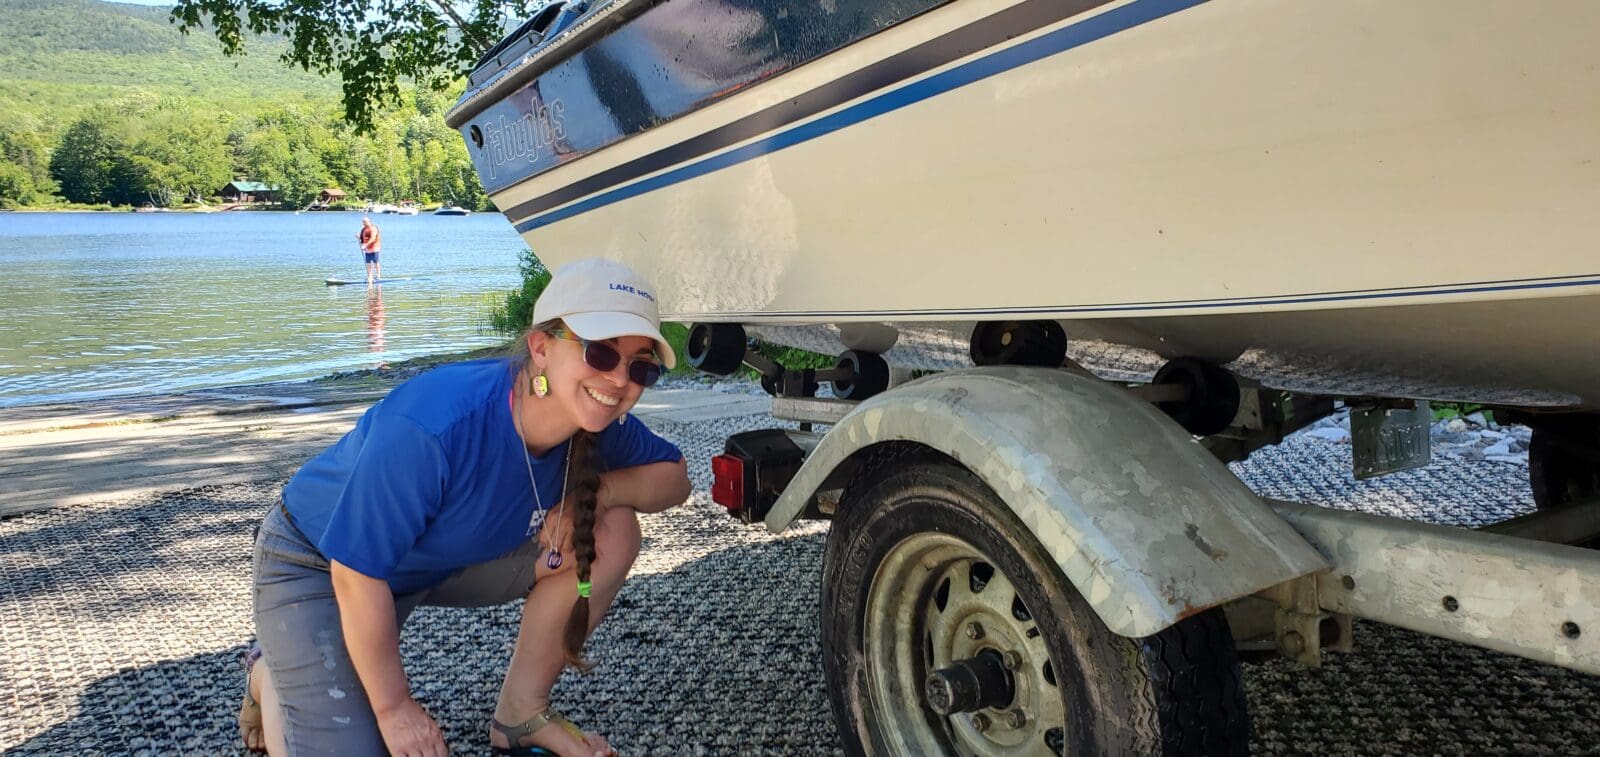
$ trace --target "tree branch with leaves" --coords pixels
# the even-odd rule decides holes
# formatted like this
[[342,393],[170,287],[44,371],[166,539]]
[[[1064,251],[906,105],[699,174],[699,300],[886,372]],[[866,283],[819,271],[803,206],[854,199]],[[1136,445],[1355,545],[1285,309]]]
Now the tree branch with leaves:
[[325,75],[337,74],[341,77],[345,119],[362,132],[371,131],[377,112],[399,102],[402,80],[438,91],[467,72],[512,24],[529,15],[543,0],[471,0],[453,3],[448,0],[178,0],[170,17],[184,34],[196,29],[212,31],[227,56],[245,55],[245,38],[251,35],[281,35],[291,44],[282,57],[283,63]]

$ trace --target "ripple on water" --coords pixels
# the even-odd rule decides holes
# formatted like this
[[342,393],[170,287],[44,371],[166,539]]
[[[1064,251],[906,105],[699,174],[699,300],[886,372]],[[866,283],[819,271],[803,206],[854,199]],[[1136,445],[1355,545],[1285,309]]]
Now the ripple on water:
[[500,340],[484,328],[489,306],[520,283],[517,255],[525,246],[504,220],[492,214],[452,219],[419,218],[379,225],[385,227],[385,272],[419,277],[401,285],[376,288],[323,286],[324,277],[360,275],[360,257],[352,252],[357,214],[34,214],[9,218],[0,238],[0,302],[7,302],[7,322],[0,325],[0,353],[7,356],[0,382],[0,406],[312,377],[422,355],[493,344]]

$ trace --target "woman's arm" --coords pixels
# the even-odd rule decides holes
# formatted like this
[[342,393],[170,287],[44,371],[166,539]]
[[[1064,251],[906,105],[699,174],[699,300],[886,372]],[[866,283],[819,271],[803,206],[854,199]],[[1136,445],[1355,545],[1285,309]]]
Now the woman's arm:
[[330,571],[347,650],[372,707],[387,747],[394,755],[444,755],[445,747],[441,733],[431,717],[410,695],[408,682],[400,660],[393,594],[386,581],[367,576],[332,559]]
[[684,502],[692,492],[685,460],[681,458],[675,462],[662,462],[636,466],[603,473],[597,499],[600,508],[618,505],[629,507],[640,513],[657,513]]

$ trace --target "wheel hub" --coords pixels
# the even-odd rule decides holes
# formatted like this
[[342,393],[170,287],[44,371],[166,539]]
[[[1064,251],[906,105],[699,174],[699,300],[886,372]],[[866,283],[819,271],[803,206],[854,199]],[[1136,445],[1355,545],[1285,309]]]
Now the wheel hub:
[[1012,677],[1005,667],[1003,656],[997,650],[987,649],[978,654],[931,673],[925,681],[925,697],[930,708],[941,716],[973,712],[987,708],[999,708],[1009,706],[1015,698],[1015,685]]
[[904,540],[887,553],[868,592],[864,632],[869,695],[883,720],[881,734],[890,754],[958,753],[972,755],[1058,754],[1066,723],[1065,706],[1053,672],[1045,640],[1012,580],[993,567],[994,561],[968,543],[949,534],[925,533]]

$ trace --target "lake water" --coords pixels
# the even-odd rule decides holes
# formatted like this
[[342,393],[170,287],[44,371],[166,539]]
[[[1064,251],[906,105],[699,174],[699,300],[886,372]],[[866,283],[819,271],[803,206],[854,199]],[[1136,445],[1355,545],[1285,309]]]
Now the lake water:
[[356,213],[231,212],[210,214],[59,213],[41,214],[0,213],[0,407],[315,377],[435,353],[498,343],[486,324],[489,307],[519,285],[518,252],[526,247],[504,217],[490,212],[467,217],[373,216],[383,233],[382,273],[416,278],[377,287],[324,285],[329,277],[365,280],[357,239],[361,215]]

